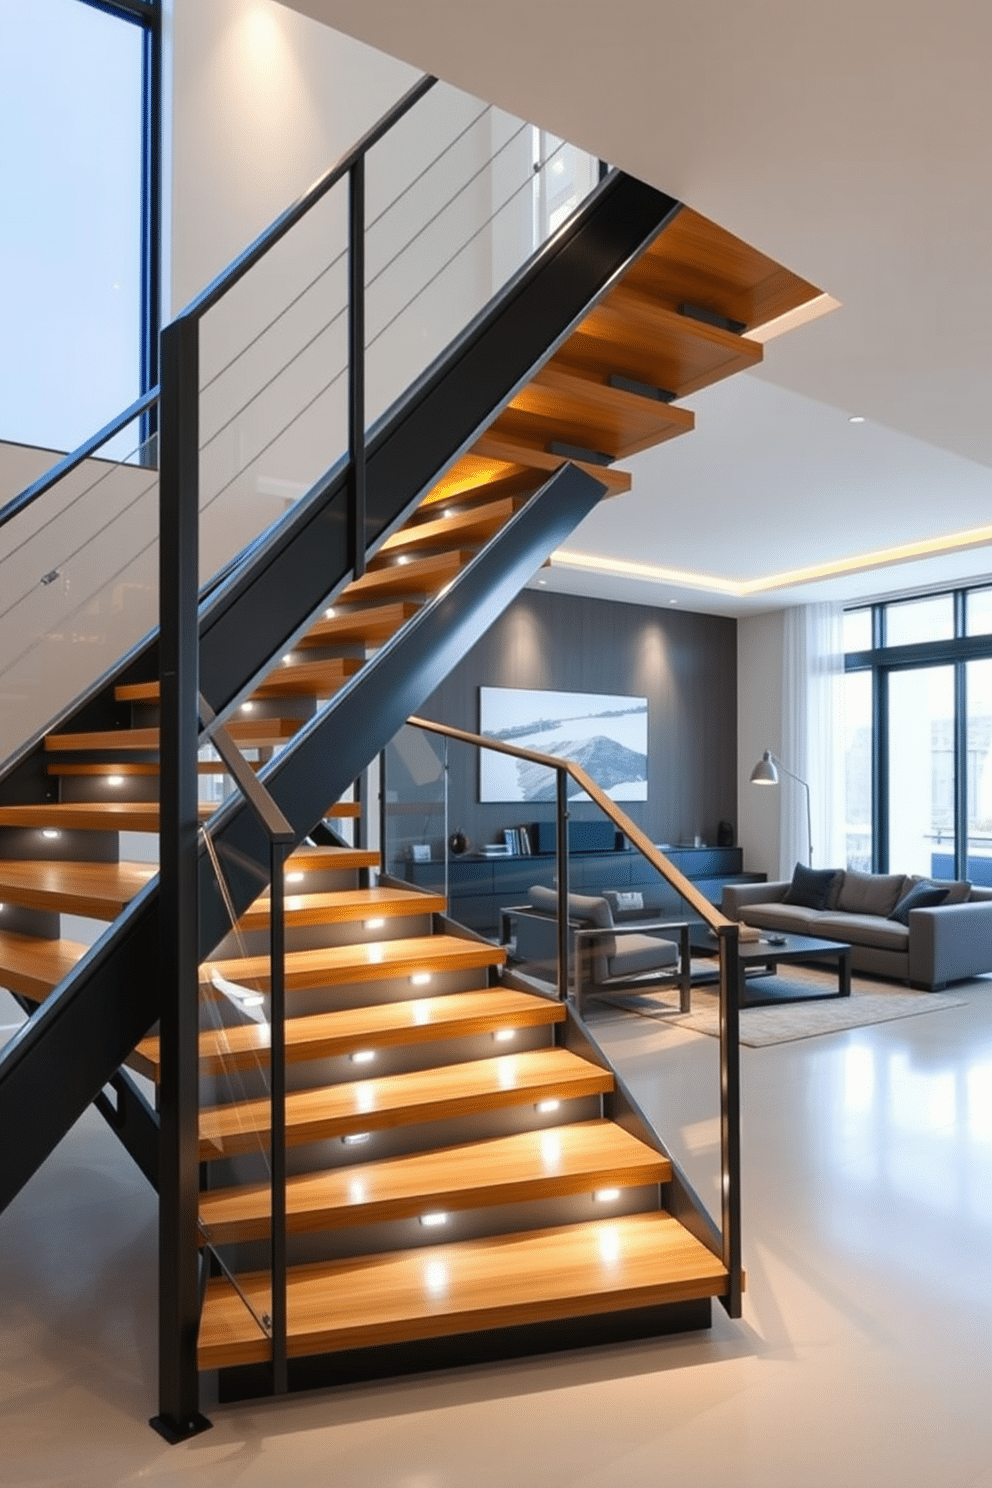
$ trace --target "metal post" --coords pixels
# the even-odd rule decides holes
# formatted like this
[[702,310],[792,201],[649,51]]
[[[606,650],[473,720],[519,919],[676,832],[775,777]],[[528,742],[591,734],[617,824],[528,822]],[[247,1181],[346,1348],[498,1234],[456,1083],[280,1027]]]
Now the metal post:
[[199,1318],[198,1238],[197,1223],[199,1183],[198,1084],[198,739],[198,325],[182,319],[169,326],[162,335],[162,377],[159,538],[161,723],[160,728],[160,902],[161,1062],[160,1101],[161,1135],[159,1226],[159,1413],[150,1423],[171,1442],[188,1438],[211,1425],[200,1413],[196,1349]]
[[349,429],[351,545],[354,579],[360,579],[365,571],[366,493],[365,406],[365,258],[365,191],[364,156],[360,156],[351,167],[349,174]]
[[739,962],[739,931],[736,922],[720,927],[720,1050],[722,1241],[724,1266],[728,1273],[728,1292],[721,1300],[728,1314],[735,1319],[742,1315],[741,1180],[740,1157]]
[[568,775],[564,769],[558,768],[556,772],[556,803],[557,807],[556,858],[558,893],[558,975],[559,995],[562,1000],[567,999],[569,984],[569,927],[568,923],[569,867],[567,790]]
[[387,817],[386,813],[387,797],[387,769],[386,765],[387,755],[387,749],[382,749],[379,755],[379,876],[387,873]]
[[270,1059],[271,1093],[271,1263],[273,1392],[280,1395],[288,1390],[287,1329],[286,1153],[285,976],[284,867],[288,844],[274,839],[270,846],[271,870],[270,905]]

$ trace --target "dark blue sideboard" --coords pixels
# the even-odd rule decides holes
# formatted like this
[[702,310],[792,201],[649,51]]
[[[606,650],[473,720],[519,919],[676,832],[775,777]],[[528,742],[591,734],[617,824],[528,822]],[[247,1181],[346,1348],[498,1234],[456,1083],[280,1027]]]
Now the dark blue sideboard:
[[[527,890],[534,885],[552,886],[557,866],[554,854],[490,858],[472,855],[448,860],[449,914],[457,921],[487,936],[498,937],[502,908],[526,901]],[[629,849],[621,851],[573,852],[569,859],[570,889],[578,893],[597,894],[606,889],[653,888],[652,903],[660,892],[663,915],[679,918],[697,919],[674,889],[669,888],[638,852]],[[665,848],[666,856],[706,897],[719,907],[725,883],[762,882],[767,875],[743,871],[741,848]],[[424,889],[444,890],[444,865],[441,861],[405,863],[406,880]]]

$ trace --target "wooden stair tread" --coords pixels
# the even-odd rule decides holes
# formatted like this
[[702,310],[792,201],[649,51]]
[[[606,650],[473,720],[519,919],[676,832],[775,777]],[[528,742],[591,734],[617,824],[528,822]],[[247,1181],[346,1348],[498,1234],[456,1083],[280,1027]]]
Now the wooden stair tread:
[[614,459],[626,458],[693,429],[695,417],[690,410],[618,389],[556,366],[548,365],[522,389],[491,426],[491,433],[548,448],[553,443],[562,443],[605,454]]
[[[288,1061],[296,1062],[342,1056],[361,1049],[387,1047],[474,1035],[504,1028],[548,1026],[565,1019],[564,1005],[539,996],[496,987],[427,998],[340,1010],[287,1019],[285,1035]],[[199,1042],[201,1067],[206,1074],[267,1063],[270,1040],[268,1024],[248,1023],[201,1032]],[[159,1043],[156,1035],[141,1041],[131,1063],[150,1078],[158,1079]]]
[[[286,1098],[286,1145],[298,1145],[357,1132],[388,1129],[525,1104],[548,1098],[564,1099],[605,1093],[613,1088],[612,1074],[563,1049],[549,1048],[292,1092]],[[269,1139],[270,1102],[266,1097],[200,1110],[200,1161],[238,1153],[255,1151]]]
[[548,365],[561,366],[608,378],[612,372],[683,397],[726,377],[762,363],[763,346],[723,329],[688,318],[620,284],[590,313]]
[[[448,935],[434,935],[287,952],[285,959],[285,984],[288,989],[313,988],[398,977],[403,975],[500,966],[506,963],[506,950],[490,943]],[[229,981],[263,988],[269,985],[269,957],[265,955],[207,961],[201,966],[201,977],[206,981],[213,969]]]
[[818,297],[822,291],[690,208],[682,208],[625,276],[624,284],[648,293],[674,309],[686,302],[743,323],[747,328],[756,327]]
[[320,620],[297,642],[296,649],[345,643],[380,645],[390,638],[398,629],[417,613],[419,606],[411,601],[397,601],[392,603],[341,613],[333,606],[335,613]]
[[[296,894],[287,894],[285,898],[286,922],[294,925],[312,924],[350,923],[370,919],[444,912],[447,902],[444,895],[387,887]],[[242,929],[266,928],[269,923],[270,903],[268,894],[264,894],[253,903],[238,922]]]
[[[115,751],[138,751],[157,752],[159,748],[159,730],[156,726],[139,728],[79,733],[53,734],[45,736],[44,747],[47,752]],[[281,743],[293,736],[303,724],[301,719],[257,717],[232,719],[226,727],[235,741],[247,747],[262,747]]]
[[537,488],[532,471],[527,467],[510,462],[487,459],[469,453],[464,455],[440,478],[423,499],[417,513],[417,517],[424,517],[449,502],[461,508],[509,495],[531,495]]
[[[291,1357],[580,1316],[593,1315],[721,1295],[729,1280],[721,1261],[667,1213],[655,1212],[563,1227],[292,1268],[288,1277],[288,1349]],[[227,1278],[212,1278],[208,1284],[198,1343],[198,1362],[202,1369],[266,1361],[271,1346]],[[268,1273],[252,1273],[237,1278],[258,1314],[270,1311]]]
[[507,523],[521,504],[521,498],[507,497],[449,517],[439,516],[409,523],[390,536],[378,550],[377,557],[390,558],[401,553],[450,547],[454,544],[466,542],[482,542],[493,536]]
[[[292,1233],[414,1217],[422,1213],[508,1204],[592,1192],[603,1187],[624,1187],[669,1182],[673,1174],[670,1161],[610,1121],[599,1120],[515,1134],[441,1150],[417,1153],[379,1162],[293,1176],[287,1181],[287,1228]],[[203,1192],[200,1199],[200,1217],[211,1240],[221,1244],[267,1237],[270,1229],[271,1189],[268,1183]]]
[[[0,807],[0,826],[38,828],[42,830],[74,830],[158,832],[160,817],[158,802],[142,801],[102,801],[98,802],[50,802]],[[221,803],[201,803],[198,809],[200,821],[208,820],[216,811]]]
[[379,853],[373,850],[351,848],[328,844],[309,844],[305,843],[294,850],[287,860],[286,873],[341,869],[345,870],[378,867],[380,862]]
[[550,474],[561,468],[567,463],[575,464],[604,485],[610,495],[624,494],[632,488],[632,478],[629,472],[606,466],[602,466],[576,459],[567,460],[564,456],[554,454],[529,442],[511,437],[504,431],[493,428],[478,438],[472,449],[479,454],[495,458],[513,459]]
[[88,949],[86,945],[68,940],[50,940],[9,931],[0,931],[0,986],[36,1001],[45,999],[57,984],[65,978]]
[[474,555],[470,549],[435,554],[422,558],[412,558],[405,563],[395,562],[386,568],[372,568],[360,579],[349,584],[339,597],[342,603],[386,595],[397,597],[413,597],[435,593],[453,580]]
[[361,668],[362,659],[346,657],[283,664],[271,672],[264,682],[253,691],[252,697],[265,700],[288,696],[310,696],[320,698],[328,697]]
[[157,872],[156,865],[130,862],[81,862],[48,860],[0,861],[0,902],[9,902],[28,908],[60,912],[107,920],[113,920]]

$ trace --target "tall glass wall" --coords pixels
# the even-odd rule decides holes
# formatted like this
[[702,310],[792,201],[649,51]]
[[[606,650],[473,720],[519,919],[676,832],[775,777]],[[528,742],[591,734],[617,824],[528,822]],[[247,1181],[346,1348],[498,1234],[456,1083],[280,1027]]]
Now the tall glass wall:
[[4,185],[3,230],[0,234],[0,439],[60,450],[71,450],[135,399],[141,390],[144,25],[77,0],[0,0],[0,180]]
[[845,695],[847,844],[849,866],[862,869],[873,867],[937,877],[961,876],[981,885],[992,885],[992,588],[978,587],[863,607],[845,615],[846,685]]

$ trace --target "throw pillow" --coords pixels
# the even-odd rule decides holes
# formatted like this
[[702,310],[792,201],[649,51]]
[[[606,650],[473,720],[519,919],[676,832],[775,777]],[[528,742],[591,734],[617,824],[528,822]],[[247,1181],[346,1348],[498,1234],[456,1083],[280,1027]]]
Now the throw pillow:
[[901,897],[905,888],[905,877],[901,874],[884,875],[848,870],[845,874],[836,907],[841,912],[887,917]]
[[937,886],[926,880],[920,880],[899,900],[887,918],[908,926],[909,914],[911,910],[937,906],[945,902],[949,892],[947,888]]
[[831,893],[840,869],[814,870],[796,862],[791,882],[782,902],[821,911],[829,907]]
[[603,896],[609,903],[614,916],[626,914],[640,914],[644,909],[644,897],[641,891],[614,891],[604,890]]

